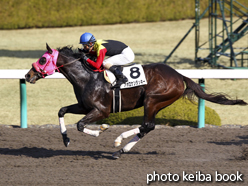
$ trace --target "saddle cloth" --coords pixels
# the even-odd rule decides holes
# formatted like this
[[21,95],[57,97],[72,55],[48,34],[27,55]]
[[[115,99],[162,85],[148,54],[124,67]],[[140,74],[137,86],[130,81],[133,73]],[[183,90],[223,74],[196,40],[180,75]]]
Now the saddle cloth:
[[[148,84],[147,83],[144,71],[142,65],[138,64],[134,64],[132,65],[123,67],[122,73],[127,77],[128,81],[120,86],[120,89],[132,88],[133,87],[144,85]],[[105,80],[113,85],[114,85],[116,81],[116,77],[115,76],[111,71],[107,70],[105,70],[104,73]]]

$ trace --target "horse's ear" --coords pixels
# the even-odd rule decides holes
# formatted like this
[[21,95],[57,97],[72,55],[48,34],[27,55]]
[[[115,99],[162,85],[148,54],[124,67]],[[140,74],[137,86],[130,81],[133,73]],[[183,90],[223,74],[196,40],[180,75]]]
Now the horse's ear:
[[52,49],[51,49],[47,43],[46,42],[46,47],[48,52],[51,54],[53,53]]

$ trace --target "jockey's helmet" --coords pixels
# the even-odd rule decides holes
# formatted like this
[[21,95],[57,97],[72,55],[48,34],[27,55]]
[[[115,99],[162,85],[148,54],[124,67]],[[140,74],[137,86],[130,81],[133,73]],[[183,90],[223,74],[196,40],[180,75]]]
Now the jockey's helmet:
[[95,37],[90,33],[86,32],[85,33],[81,35],[80,40],[80,44],[83,44],[84,45],[89,43],[90,42],[94,43],[96,41]]

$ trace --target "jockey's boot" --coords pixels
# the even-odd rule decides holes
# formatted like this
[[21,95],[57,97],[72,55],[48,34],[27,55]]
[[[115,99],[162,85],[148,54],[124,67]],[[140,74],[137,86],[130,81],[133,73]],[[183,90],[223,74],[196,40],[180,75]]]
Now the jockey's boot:
[[114,65],[110,67],[109,70],[115,75],[116,79],[117,80],[115,85],[110,88],[120,88],[120,86],[128,81],[127,77],[123,75],[123,73],[119,70],[117,66]]

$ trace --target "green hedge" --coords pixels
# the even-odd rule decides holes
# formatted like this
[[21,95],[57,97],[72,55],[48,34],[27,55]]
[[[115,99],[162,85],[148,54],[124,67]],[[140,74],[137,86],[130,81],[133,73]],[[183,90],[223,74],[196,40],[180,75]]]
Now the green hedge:
[[[195,0],[116,0],[43,0],[0,0],[0,29],[38,28],[47,27],[57,27],[74,26],[93,25],[112,24],[119,23],[142,22],[150,22],[174,20],[193,18],[195,17]],[[201,10],[204,10],[208,4],[208,0],[201,0]],[[248,6],[247,0],[237,0],[246,6]]]
[[[162,110],[156,115],[156,119],[155,123],[158,124],[173,126],[178,125],[186,125],[197,126],[198,116],[198,107],[197,103],[193,104],[187,99],[183,99],[181,98],[174,103],[168,107]],[[109,117],[104,119],[97,122],[97,124],[102,124],[104,123],[112,125],[115,124],[127,124],[131,125],[136,124],[142,124],[144,112],[142,107],[137,109],[130,111],[113,114],[109,114],[111,115]],[[205,107],[205,123],[214,125],[221,126],[221,120],[218,114],[212,109],[208,107]]]

